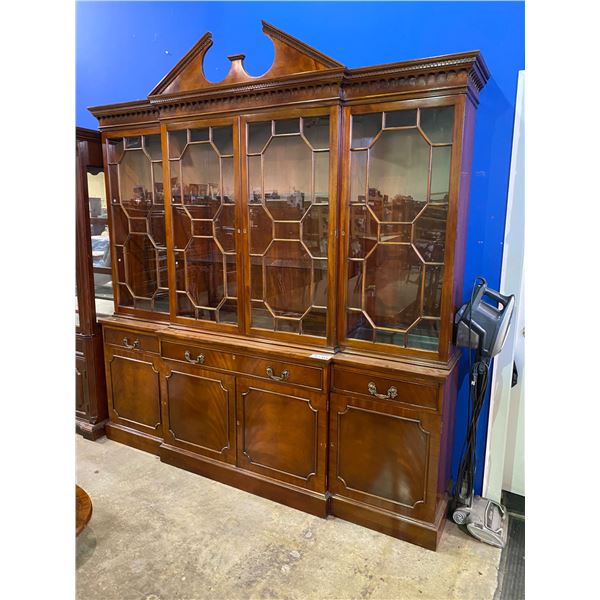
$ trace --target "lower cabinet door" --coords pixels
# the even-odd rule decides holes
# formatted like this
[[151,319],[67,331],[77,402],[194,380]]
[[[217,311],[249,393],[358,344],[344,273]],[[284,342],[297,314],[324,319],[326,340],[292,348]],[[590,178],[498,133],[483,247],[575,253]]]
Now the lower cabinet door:
[[197,367],[190,367],[169,361],[165,361],[164,396],[166,400],[165,423],[165,442],[188,451],[233,464],[236,462],[235,439],[235,376],[205,370]]
[[157,437],[162,437],[162,423],[160,405],[160,381],[159,370],[154,363],[156,359],[149,357],[138,351],[119,350],[110,352],[107,357],[106,368],[110,421],[123,425]]
[[76,358],[76,415],[82,417],[87,417],[89,413],[89,400],[87,374],[87,366],[85,356],[77,353]]
[[436,505],[440,426],[440,419],[438,415],[408,409],[390,401],[379,401],[336,394],[332,394],[330,410],[330,468],[329,485],[332,496],[341,496],[417,519],[433,521]]
[[327,443],[326,395],[308,392],[279,383],[272,383],[250,378],[237,378],[237,406],[238,466],[251,471],[297,486],[324,493]]

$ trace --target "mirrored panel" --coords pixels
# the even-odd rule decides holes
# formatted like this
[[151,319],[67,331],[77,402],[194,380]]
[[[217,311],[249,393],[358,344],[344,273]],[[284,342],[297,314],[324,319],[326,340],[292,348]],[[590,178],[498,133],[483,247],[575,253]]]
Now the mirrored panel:
[[326,319],[328,268],[329,184],[329,151],[330,125],[328,116],[319,116],[267,121],[247,125],[247,147],[250,275],[251,309],[251,327],[259,329],[326,338]]
[[[105,178],[103,169],[93,167],[87,167],[87,185],[89,205],[89,216],[91,240],[92,268],[93,274],[96,311],[96,315],[112,315],[114,308],[113,300],[114,296],[112,280],[110,245],[108,222],[108,210],[106,198]],[[122,224],[120,221],[117,227],[122,233]],[[125,237],[121,233],[119,237],[122,241]]]
[[169,163],[177,303],[176,316],[233,325],[238,324],[237,307],[237,279],[234,170],[233,145],[233,127],[229,125],[168,131]]
[[450,181],[450,162],[452,147],[454,108],[450,107],[400,110],[352,116],[350,160],[350,191],[348,215],[346,310],[346,336],[351,339],[431,351],[438,349]]
[[[133,136],[108,140],[108,167],[110,196],[117,278],[116,285],[119,306],[162,313],[169,313],[164,201],[160,134]],[[93,207],[90,197],[90,214],[92,226],[97,225],[96,239],[98,268],[104,268],[106,262],[110,263],[110,255],[102,254],[104,245],[102,225],[102,202],[95,202]],[[99,216],[92,216],[99,211]],[[96,261],[94,271],[96,276]]]

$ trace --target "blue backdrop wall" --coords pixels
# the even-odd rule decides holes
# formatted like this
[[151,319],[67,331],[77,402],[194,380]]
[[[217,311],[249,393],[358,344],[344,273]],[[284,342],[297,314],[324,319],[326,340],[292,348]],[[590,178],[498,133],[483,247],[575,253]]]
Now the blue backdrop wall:
[[[215,83],[225,76],[229,68],[228,54],[246,53],[245,66],[251,75],[260,75],[267,70],[273,60],[273,46],[261,30],[260,19],[265,20],[351,68],[477,49],[481,50],[491,72],[491,78],[481,95],[476,126],[465,276],[464,298],[468,298],[473,280],[478,275],[484,276],[493,288],[499,287],[516,89],[518,71],[524,68],[524,4],[519,2],[137,2],[78,2],[76,8],[76,121],[79,126],[97,128],[97,121],[87,110],[88,106],[142,99],[206,31],[212,31],[214,44],[205,58],[205,75]],[[467,362],[464,358],[461,364],[461,382],[457,410],[453,470],[456,474],[466,423],[468,395]],[[476,491],[481,489],[488,406],[486,401],[479,431]]]

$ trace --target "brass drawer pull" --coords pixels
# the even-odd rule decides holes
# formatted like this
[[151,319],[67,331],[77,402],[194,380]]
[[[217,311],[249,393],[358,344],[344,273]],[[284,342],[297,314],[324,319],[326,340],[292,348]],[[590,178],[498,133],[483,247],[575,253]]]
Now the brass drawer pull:
[[200,354],[194,359],[189,351],[186,351],[184,355],[185,359],[189,362],[193,364],[203,364],[205,360],[205,356],[202,354]]
[[368,390],[370,394],[382,400],[394,398],[397,396],[397,391],[396,387],[392,386],[388,389],[387,394],[381,394],[377,393],[376,383],[370,382],[368,384]]
[[133,343],[133,344],[130,345],[127,337],[124,337],[122,341],[124,346],[128,349],[140,349],[140,341],[139,339],[135,339]]
[[286,380],[289,376],[289,372],[287,369],[283,370],[280,376],[278,376],[274,375],[273,370],[270,366],[266,368],[266,373],[269,378],[276,381],[282,381]]

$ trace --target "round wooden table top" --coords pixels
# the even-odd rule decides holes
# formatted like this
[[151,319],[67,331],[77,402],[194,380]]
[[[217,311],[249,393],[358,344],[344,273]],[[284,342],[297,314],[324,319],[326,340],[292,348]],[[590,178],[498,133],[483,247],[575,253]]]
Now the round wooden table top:
[[92,503],[88,494],[80,487],[76,484],[76,536],[78,536],[88,523],[92,514]]

